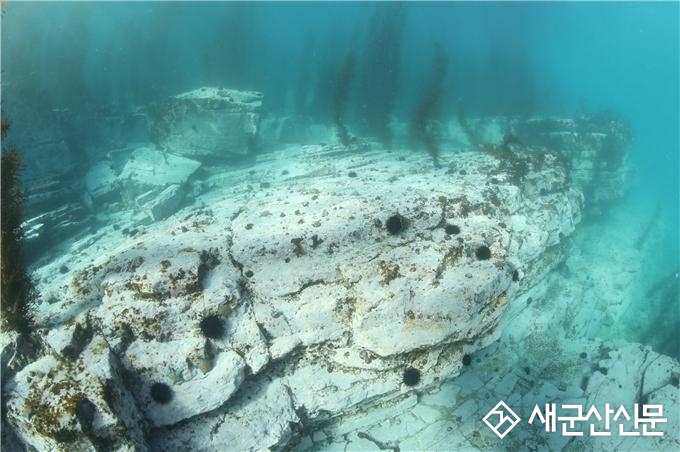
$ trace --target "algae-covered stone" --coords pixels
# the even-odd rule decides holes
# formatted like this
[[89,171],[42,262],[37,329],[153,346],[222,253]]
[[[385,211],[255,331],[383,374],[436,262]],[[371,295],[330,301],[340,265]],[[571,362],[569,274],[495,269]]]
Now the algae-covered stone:
[[58,360],[51,356],[46,356],[30,364],[16,374],[8,386],[7,415],[18,435],[27,443],[39,450],[71,451],[76,450],[94,450],[103,443],[114,449],[142,449],[146,448],[143,434],[145,422],[139,412],[132,396],[127,390],[120,372],[121,367],[101,336],[95,336],[75,361]]
[[[70,278],[49,266],[38,271],[52,302],[41,303],[37,322],[53,326],[83,312],[119,359],[120,372],[128,375],[129,391],[141,402],[137,414],[147,420],[158,449],[215,449],[228,440],[242,449],[284,446],[291,436],[290,422],[299,422],[299,412],[311,423],[392,404],[400,407],[413,391],[432,390],[461,371],[464,356],[498,339],[504,314],[518,287],[514,272],[529,269],[580,221],[581,195],[572,189],[563,163],[549,154],[540,159],[528,154],[515,157],[525,168],[519,178],[511,165],[489,154],[458,153],[455,174],[442,169],[433,173],[426,156],[410,154],[400,160],[383,151],[355,154],[334,146],[292,147],[263,159],[256,167],[267,181],[254,191],[249,167],[218,175],[224,186],[197,198],[205,207],[188,208],[146,228],[143,233],[122,242],[106,238],[79,249]],[[203,318],[219,318],[224,331],[207,338],[200,326]],[[405,368],[416,368],[421,376],[413,386],[403,382]],[[403,219],[397,235],[388,230],[387,220],[396,215]],[[150,390],[156,382],[164,388],[163,404],[153,399]],[[457,224],[458,234],[447,234],[446,224]],[[289,175],[281,172],[283,159],[291,163]],[[349,190],[346,184],[348,171],[356,173]]]

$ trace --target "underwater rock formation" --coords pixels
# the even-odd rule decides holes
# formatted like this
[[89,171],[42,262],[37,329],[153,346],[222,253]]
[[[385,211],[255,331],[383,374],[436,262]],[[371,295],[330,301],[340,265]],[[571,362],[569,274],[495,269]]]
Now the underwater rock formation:
[[79,233],[84,232],[91,223],[92,216],[81,202],[70,202],[63,204],[59,204],[43,213],[28,219],[24,222],[25,234],[25,245],[27,261],[33,263],[42,255],[49,254],[49,250],[56,244],[70,238]]
[[221,88],[204,87],[169,98],[148,108],[150,130],[149,135],[152,142],[160,148],[175,154],[202,161],[226,163],[254,152],[259,128],[259,116],[263,97],[262,93],[251,91],[240,91]]
[[[95,223],[95,215],[110,215],[106,211],[111,204],[118,204],[118,209],[131,207],[145,212],[152,221],[172,214],[183,203],[187,178],[204,162],[227,163],[245,156],[254,151],[259,136],[259,115],[262,97],[261,93],[212,88],[201,88],[150,106],[143,115],[139,112],[103,112],[94,116],[97,130],[83,142],[74,141],[67,132],[88,118],[75,117],[55,122],[64,126],[60,129],[38,130],[35,135],[25,134],[18,137],[34,158],[27,168],[26,184],[29,189],[26,194],[26,253],[31,263],[49,253],[54,244],[73,238]],[[179,184],[183,189],[162,193],[170,184]],[[149,125],[149,137],[143,136],[138,130]],[[110,132],[109,140],[99,137],[104,129]],[[146,138],[154,141],[143,146]],[[84,172],[83,165],[90,167]]]
[[86,176],[86,190],[85,199],[89,207],[97,211],[105,211],[106,203],[121,201],[136,210],[144,211],[152,221],[156,221],[165,218],[175,212],[180,206],[183,200],[187,182],[200,166],[200,162],[147,147],[140,147],[131,151],[119,173],[113,169],[113,163],[109,160],[100,161],[90,168]]
[[[27,262],[33,263],[41,256],[47,254],[54,245],[83,231],[91,224],[92,217],[82,202],[82,197],[78,191],[78,179],[83,176],[71,170],[67,175],[56,176],[46,175],[36,178],[29,178],[24,181],[25,189],[25,247]],[[32,155],[31,162],[31,166],[34,159]]]
[[575,187],[583,193],[586,199],[586,209],[596,213],[608,202],[621,198],[627,189],[630,172],[628,157],[632,140],[632,131],[626,122],[614,116],[600,115],[573,118],[535,116],[527,119],[503,117],[478,119],[469,122],[479,142],[499,144],[509,135],[518,138],[525,146],[551,149],[563,156],[569,163],[571,177]]
[[628,156],[633,136],[629,125],[619,118],[606,116],[585,116],[572,119],[537,118],[514,125],[513,129],[515,134],[525,138],[528,144],[543,146],[561,152],[570,160],[572,168],[571,172],[575,184],[586,196],[588,204],[597,207],[607,202],[620,198],[624,195],[629,177]]
[[173,184],[184,184],[188,179],[202,164],[194,160],[149,148],[143,147],[134,150],[118,176],[118,181],[121,187],[123,198],[129,200],[135,200],[149,191],[161,190]]
[[104,160],[98,162],[89,169],[85,177],[85,186],[86,192],[89,197],[89,202],[93,205],[98,205],[119,198],[117,182],[117,175],[110,160]]
[[[680,364],[668,356],[660,355],[638,344],[587,339],[572,343],[538,342],[532,337],[530,342],[537,362],[550,362],[548,370],[555,373],[547,378],[535,362],[527,362],[525,353],[517,353],[518,344],[504,345],[504,340],[475,355],[474,362],[456,378],[443,382],[439,390],[406,397],[398,403],[385,405],[375,410],[350,414],[312,434],[305,435],[296,447],[298,451],[333,450],[375,450],[376,443],[396,445],[402,450],[525,450],[528,444],[540,444],[540,450],[557,452],[573,446],[580,450],[615,450],[625,443],[630,450],[677,450],[680,446],[680,418],[672,412],[680,401],[677,386]],[[560,421],[555,432],[547,434],[542,424],[527,424],[535,406],[543,407],[547,402],[557,405],[572,404],[586,408],[596,407],[604,419],[598,420],[593,416],[589,422],[577,423],[575,430],[584,436],[568,436],[560,434]],[[643,373],[644,379],[643,391],[657,404],[662,402],[667,423],[658,423],[655,430],[664,432],[664,436],[637,436],[622,438],[618,433],[619,424],[627,432],[639,432],[642,427],[636,429],[633,410]],[[483,423],[482,418],[502,399],[521,418],[521,422],[502,440]],[[606,431],[604,408],[606,403],[617,409],[623,405],[630,418],[610,423],[610,436],[592,436],[589,430],[591,422],[597,432]],[[545,360],[545,354],[551,354],[553,359]]]
[[[8,416],[18,435],[38,450],[90,450],[103,446],[111,450],[129,447],[144,450],[143,434],[146,422],[137,408],[131,394],[127,389],[124,375],[120,374],[124,369],[110,350],[104,337],[95,336],[74,362],[65,358],[60,359],[47,355],[23,368],[5,389],[11,393],[21,393],[23,397],[8,399],[7,404]],[[95,410],[89,425],[83,425],[79,404],[88,400]],[[23,416],[21,421],[13,422],[16,415]]]
[[[519,285],[515,272],[530,274],[546,251],[570,234],[580,219],[582,196],[570,187],[564,165],[551,154],[523,156],[528,173],[520,186],[499,160],[480,152],[457,155],[457,172],[439,172],[434,178],[425,156],[413,155],[391,160],[385,151],[346,152],[343,146],[303,146],[269,154],[256,165],[256,173],[268,181],[253,192],[250,169],[234,170],[220,188],[198,197],[202,207],[187,208],[130,238],[114,230],[85,242],[64,257],[72,271],[60,272],[61,259],[37,270],[42,300],[34,315],[50,354],[17,374],[7,394],[8,418],[24,441],[39,449],[76,450],[101,442],[137,449],[174,450],[183,445],[195,449],[218,449],[226,443],[235,449],[281,447],[297,440],[301,431],[357,411],[407,403],[419,391],[437,388],[444,379],[459,374],[466,356],[496,340],[501,333],[501,320]],[[218,318],[225,330],[205,336],[204,318]],[[407,226],[392,234],[385,224],[396,212]],[[168,385],[170,395],[158,402],[151,393],[156,384]],[[351,171],[353,191],[340,188]],[[92,335],[77,333],[78,325],[90,325]],[[87,408],[85,427],[79,405]],[[523,277],[521,284],[532,284],[531,278]]]

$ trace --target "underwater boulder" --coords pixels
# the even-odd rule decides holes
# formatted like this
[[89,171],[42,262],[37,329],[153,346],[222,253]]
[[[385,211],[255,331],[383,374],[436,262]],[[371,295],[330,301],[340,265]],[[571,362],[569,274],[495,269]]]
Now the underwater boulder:
[[111,450],[146,450],[143,434],[145,424],[120,372],[121,368],[119,363],[102,336],[95,336],[74,362],[47,355],[31,363],[16,374],[6,387],[7,417],[19,438],[38,450],[94,450],[106,443]]
[[161,151],[148,147],[141,147],[133,151],[116,180],[115,186],[119,188],[123,200],[134,207],[146,213],[151,220],[156,221],[168,217],[180,208],[185,198],[187,183],[189,179],[201,165],[200,162],[180,156]]
[[184,197],[184,194],[179,184],[172,184],[165,189],[143,206],[144,209],[148,211],[149,215],[153,221],[158,221],[168,217],[174,213],[179,207]]
[[[580,219],[581,195],[571,187],[562,161],[547,154],[540,165],[531,165],[521,184],[497,158],[480,152],[457,154],[455,172],[432,173],[425,154],[413,154],[398,160],[386,151],[352,154],[333,146],[291,146],[280,153],[287,158],[264,158],[253,168],[238,168],[205,181],[218,187],[199,196],[197,205],[152,224],[133,237],[110,234],[88,242],[68,257],[71,273],[63,275],[55,264],[36,269],[41,293],[47,294],[36,315],[39,326],[55,330],[77,315],[87,315],[115,353],[118,373],[128,375],[129,391],[150,404],[135,413],[152,426],[172,428],[150,428],[149,436],[156,447],[175,449],[182,444],[211,449],[232,440],[242,449],[283,446],[293,433],[288,422],[314,422],[360,410],[379,410],[390,404],[409,404],[415,391],[430,391],[461,372],[465,357],[500,337],[502,320],[519,287],[512,271],[521,269],[525,286],[538,280],[546,251],[571,233]],[[153,405],[149,387],[156,383],[167,386],[167,404]],[[200,325],[204,318],[219,318],[224,331],[206,336]],[[409,225],[397,234],[391,234],[385,222],[397,212]],[[253,172],[267,175],[267,187],[253,191]],[[416,368],[420,377],[404,379],[404,369]],[[475,251],[488,248],[490,258],[480,260]],[[446,233],[449,223],[460,227],[457,235]],[[352,190],[344,190],[351,170]],[[306,420],[299,420],[296,413],[305,413]],[[98,408],[95,396],[86,397]],[[97,430],[97,410],[92,427]]]
[[149,107],[150,137],[157,146],[175,154],[206,162],[227,163],[254,152],[259,130],[259,121],[263,95],[254,91],[242,91],[211,87],[203,87],[198,89],[169,98]]
[[242,388],[230,402],[228,410],[219,409],[201,416],[204,422],[187,422],[171,429],[158,429],[151,433],[149,440],[152,450],[176,450],[179,444],[188,440],[193,450],[224,450],[226,444],[230,450],[278,450],[282,445],[286,445],[293,435],[293,430],[301,421],[293,406],[290,393],[281,380],[276,379],[270,382],[258,381],[245,381]]

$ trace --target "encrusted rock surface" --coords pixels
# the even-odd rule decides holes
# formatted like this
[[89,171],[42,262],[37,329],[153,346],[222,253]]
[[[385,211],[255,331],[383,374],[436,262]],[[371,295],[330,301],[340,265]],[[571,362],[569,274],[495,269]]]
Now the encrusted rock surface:
[[633,135],[630,126],[622,120],[614,116],[601,115],[570,118],[537,116],[526,119],[501,117],[491,120],[487,118],[474,121],[472,127],[482,142],[500,143],[506,140],[515,140],[529,146],[550,149],[564,157],[570,163],[570,172],[574,186],[584,194],[587,208],[594,207],[596,211],[605,203],[622,198],[625,193],[630,175],[628,160]]
[[5,389],[14,396],[7,399],[7,416],[21,438],[38,450],[93,450],[97,447],[110,447],[121,449],[144,447],[144,421],[130,394],[124,387],[125,379],[118,373],[123,369],[103,337],[95,335],[78,357],[68,354],[57,356],[47,355],[23,368]]
[[[304,429],[352,413],[409,403],[415,390],[430,390],[461,371],[463,356],[493,342],[501,333],[500,322],[523,278],[549,249],[559,244],[580,219],[581,195],[570,187],[564,166],[550,153],[517,154],[511,163],[483,153],[459,153],[449,167],[435,170],[424,155],[348,150],[332,146],[305,146],[264,154],[255,172],[245,169],[214,176],[205,183],[215,188],[198,198],[198,207],[187,208],[131,237],[111,228],[37,272],[43,300],[35,316],[49,331],[43,338],[51,352],[39,365],[47,370],[65,368],[63,382],[53,399],[36,401],[28,396],[42,386],[41,379],[25,380],[28,369],[15,376],[17,389],[9,392],[8,414],[25,442],[73,451],[76,444],[111,439],[114,426],[133,422],[147,433],[145,446],[169,450],[181,447],[216,450],[231,440],[242,448],[282,447]],[[125,407],[110,408],[98,393],[85,394],[96,410],[90,435],[78,428],[76,413],[67,407],[38,427],[26,413],[40,404],[59,405],[61,398],[108,384],[124,395]],[[209,338],[204,336],[199,325],[206,316],[217,316],[224,334]],[[153,382],[169,385],[173,397],[165,404],[153,399],[149,391]],[[106,372],[85,372],[77,379],[71,374],[73,360],[84,370],[100,361],[107,356]],[[410,366],[420,370],[420,379],[412,387],[403,383],[403,371]],[[141,447],[137,434],[119,440],[127,447]],[[74,436],[58,436],[61,428]],[[69,273],[59,270],[68,261]],[[400,217],[398,229],[392,217]]]
[[150,136],[153,142],[158,146],[176,154],[203,161],[228,162],[236,157],[247,155],[253,151],[259,127],[259,115],[263,97],[262,93],[251,91],[241,91],[211,87],[203,87],[198,89],[169,98],[149,108]]
[[[382,446],[397,446],[404,450],[457,450],[536,449],[554,451],[571,450],[678,450],[680,446],[680,393],[678,389],[680,366],[677,359],[657,353],[647,346],[618,340],[595,339],[612,316],[621,328],[632,328],[616,312],[633,310],[640,317],[640,309],[627,303],[636,291],[624,284],[631,284],[631,277],[644,262],[639,254],[633,259],[632,248],[611,249],[626,238],[627,230],[616,227],[617,234],[585,240],[577,233],[569,256],[563,264],[568,268],[554,272],[534,285],[521,285],[502,324],[503,333],[500,340],[473,354],[459,376],[419,395],[418,399],[391,405],[383,409],[344,416],[302,437],[297,450],[380,450]],[[603,418],[577,422],[575,431],[583,436],[567,436],[561,433],[565,421],[558,420],[554,431],[546,432],[545,426],[536,419],[533,425],[528,424],[535,406],[544,407],[546,403],[556,405],[558,416],[575,414],[575,410],[561,408],[566,404],[582,405],[585,414],[593,406]],[[522,419],[501,441],[481,420],[501,399]],[[664,436],[621,436],[620,430],[641,433],[643,425],[635,426],[635,403],[662,405],[664,422],[646,428]],[[616,411],[623,407],[630,418],[613,420],[614,414],[609,414],[611,436],[594,436],[590,434],[591,424],[597,432],[606,432],[605,414],[606,404]],[[612,266],[626,270],[612,275]],[[621,212],[627,225],[629,211]],[[602,244],[600,248],[592,246],[593,239]],[[577,270],[588,267],[588,273]]]

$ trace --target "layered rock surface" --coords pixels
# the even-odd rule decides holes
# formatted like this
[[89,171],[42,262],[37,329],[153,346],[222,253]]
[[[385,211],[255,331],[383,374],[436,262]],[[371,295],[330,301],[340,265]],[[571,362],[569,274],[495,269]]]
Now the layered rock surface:
[[[578,450],[677,450],[680,446],[680,419],[676,408],[680,402],[677,385],[680,366],[677,361],[636,344],[614,341],[586,340],[556,342],[550,337],[534,338],[525,344],[509,338],[507,343],[495,344],[474,355],[472,362],[457,378],[445,381],[438,389],[406,398],[385,408],[346,416],[303,437],[295,449],[302,451],[327,450],[366,451],[393,450],[525,450],[531,448],[556,452],[571,448]],[[563,435],[562,426],[568,421],[557,421],[555,429],[548,432],[537,417],[529,424],[535,406],[544,409],[546,404],[554,404],[558,416],[573,416],[575,411],[562,405],[582,406],[585,413],[594,406],[602,417],[599,421],[593,413],[589,421],[576,422],[575,435]],[[520,421],[502,440],[481,420],[501,399],[520,417]],[[635,404],[640,388],[650,404],[663,405],[662,418],[667,421],[643,427],[650,432],[663,433],[663,436],[642,436],[642,424],[635,426]],[[604,420],[606,403],[616,410],[623,406],[630,419],[621,416],[615,422],[609,414],[609,428]],[[545,368],[533,366],[538,362],[546,363],[545,358],[527,362],[527,352],[543,358],[550,352],[554,358]],[[594,436],[590,434],[591,424],[595,432],[610,432],[609,436]],[[639,435],[622,437],[619,429]]]
[[[633,243],[641,227],[630,222],[631,206],[622,203],[608,216],[606,234],[602,234],[602,224],[581,224],[568,240],[570,246],[559,245],[541,255],[535,266],[544,270],[558,264],[558,268],[542,277],[537,273],[525,277],[538,282],[534,284],[521,284],[502,323],[502,336],[498,341],[471,355],[459,376],[445,381],[441,386],[379,409],[345,415],[303,436],[296,449],[303,451],[321,450],[376,451],[389,447],[404,450],[524,450],[530,448],[552,451],[572,450],[680,450],[680,422],[678,382],[680,378],[677,337],[661,321],[652,323],[661,345],[647,334],[636,337],[636,328],[644,329],[646,317],[658,315],[672,324],[677,297],[647,294],[643,298],[637,294],[653,283],[645,274],[663,242],[663,234],[651,236],[646,250],[620,244]],[[548,432],[540,421],[528,424],[535,406],[544,407],[546,403],[556,404],[558,416],[575,414],[575,409],[563,409],[562,405],[574,404],[583,407],[585,413],[593,406],[603,418],[576,422],[577,437],[562,434],[564,421],[557,420],[555,430]],[[501,399],[522,419],[501,441],[481,420]],[[636,404],[662,405],[664,422],[644,427],[664,436],[642,436],[642,424],[635,425]],[[622,415],[616,422],[610,413],[609,436],[592,436],[589,429],[606,432],[606,404],[617,411],[623,406],[630,419]],[[604,339],[611,336],[643,341],[654,346]],[[640,436],[621,436],[620,430],[635,432]]]
[[[123,111],[109,106],[77,114],[68,110],[56,110],[39,117],[33,112],[12,108],[8,115],[14,122],[7,140],[31,158],[25,162],[24,184],[27,189],[26,209],[28,222],[27,248],[29,260],[34,261],[52,251],[54,244],[69,240],[98,223],[97,214],[106,216],[104,206],[114,204],[122,199],[128,201],[133,193],[147,195],[137,206],[154,220],[166,217],[175,211],[186,197],[165,193],[159,196],[173,178],[164,171],[190,167],[206,161],[224,163],[243,158],[255,150],[258,141],[262,93],[213,88],[200,88],[145,107]],[[130,152],[140,153],[139,148],[147,151],[137,159]],[[191,164],[179,159],[191,157]],[[139,191],[141,185],[147,185],[146,191]],[[121,163],[121,157],[131,160]],[[146,178],[143,182],[134,175]],[[170,177],[158,183],[163,176]]]
[[494,120],[482,119],[473,122],[470,126],[477,137],[484,142],[500,143],[506,140],[519,142],[532,147],[550,149],[564,157],[569,163],[574,186],[582,192],[587,200],[586,208],[600,209],[605,203],[622,198],[626,190],[630,172],[628,158],[633,137],[630,126],[615,116],[600,115],[570,118],[558,117],[505,118],[499,117]]
[[156,221],[166,218],[177,210],[185,198],[185,194],[190,191],[187,183],[200,166],[200,162],[149,147],[142,146],[126,152],[124,163],[116,165],[112,159],[102,160],[91,167],[86,176],[86,190],[85,199],[90,208],[103,214],[112,204],[119,203],[117,210],[127,207],[145,213],[150,220]]
[[[580,217],[582,196],[570,187],[565,167],[551,153],[518,154],[513,164],[482,153],[459,154],[448,169],[433,170],[425,156],[310,146],[266,154],[254,168],[214,176],[205,183],[215,188],[199,198],[199,204],[147,228],[132,239],[112,228],[37,272],[43,301],[35,317],[45,329],[49,356],[16,374],[8,403],[8,417],[27,444],[72,450],[107,441],[119,448],[218,449],[225,444],[237,444],[239,449],[284,446],[302,430],[353,413],[403,403],[419,391],[438,387],[444,379],[460,373],[462,357],[490,343],[501,335],[499,323],[520,284],[529,284],[543,255],[571,233]],[[204,337],[199,326],[208,315],[218,318],[225,334],[213,339]],[[159,403],[150,395],[153,383],[166,383],[174,395],[168,403]],[[86,399],[95,407],[90,426],[74,409]],[[405,368],[417,369],[421,378],[411,387],[402,382]],[[59,405],[39,424],[27,413]],[[135,424],[127,436],[115,436],[117,427]],[[66,262],[71,273],[59,272]]]

